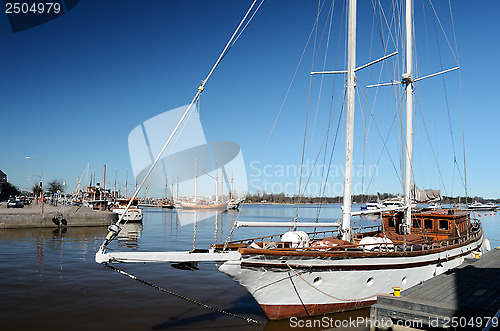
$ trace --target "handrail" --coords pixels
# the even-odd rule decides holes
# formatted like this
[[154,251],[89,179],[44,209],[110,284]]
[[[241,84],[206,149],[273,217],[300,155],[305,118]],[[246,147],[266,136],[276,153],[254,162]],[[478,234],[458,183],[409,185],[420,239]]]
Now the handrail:
[[[444,246],[448,247],[466,242],[476,238],[482,233],[481,228],[474,232],[451,238],[439,240],[428,241],[422,240],[416,241],[406,245],[406,247],[401,251],[405,252],[424,251],[429,250],[429,251],[441,249]],[[401,243],[370,243],[359,245],[361,244],[340,245],[332,247],[299,247],[303,251],[315,251],[322,250],[335,251],[351,249],[358,249],[364,252],[370,251],[365,247],[377,247],[381,249],[398,251],[398,245],[401,246]],[[273,241],[274,237],[281,237],[281,235],[271,235],[273,236],[268,236],[248,239],[238,240],[230,242],[229,245],[233,244],[243,243],[251,241],[253,242],[258,241],[263,242],[267,238]],[[272,248],[273,251],[294,251],[298,248]],[[334,229],[329,231],[325,231],[309,233],[309,235],[316,235],[322,233],[326,234],[330,232],[335,233]],[[362,229],[376,228],[378,226],[370,226]],[[415,251],[415,245],[419,245],[421,248]],[[388,247],[392,245],[392,249]]]

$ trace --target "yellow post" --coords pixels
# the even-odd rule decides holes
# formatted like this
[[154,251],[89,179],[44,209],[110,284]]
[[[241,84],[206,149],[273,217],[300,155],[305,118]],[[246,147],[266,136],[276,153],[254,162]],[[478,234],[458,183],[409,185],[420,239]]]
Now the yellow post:
[[394,291],[394,296],[396,297],[400,297],[400,293],[402,289],[402,287],[392,287],[392,288]]
[[480,256],[480,252],[474,252],[474,256],[477,260]]

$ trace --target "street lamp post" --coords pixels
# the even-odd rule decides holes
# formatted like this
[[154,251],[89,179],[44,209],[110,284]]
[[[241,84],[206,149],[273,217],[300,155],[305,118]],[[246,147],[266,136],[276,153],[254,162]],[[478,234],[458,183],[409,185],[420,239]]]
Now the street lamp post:
[[35,160],[40,162],[41,166],[40,184],[41,193],[42,197],[42,208],[41,213],[42,211],[42,216],[43,218],[44,206],[44,198],[43,181],[43,163],[41,159],[31,158],[30,156],[26,156],[26,159],[29,160]]

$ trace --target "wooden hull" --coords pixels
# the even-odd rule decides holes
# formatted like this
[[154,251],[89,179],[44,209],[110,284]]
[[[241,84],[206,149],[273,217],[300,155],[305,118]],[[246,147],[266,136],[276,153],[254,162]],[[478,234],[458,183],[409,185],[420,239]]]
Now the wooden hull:
[[[297,305],[260,305],[261,308],[270,320],[277,320],[294,317],[312,316],[330,314],[328,313],[359,309],[371,306],[376,303],[376,300],[371,300],[369,301],[350,303],[317,304]],[[306,310],[309,315],[304,314]]]
[[369,306],[375,302],[378,294],[389,294],[393,292],[392,287],[400,286],[404,290],[461,264],[465,257],[472,257],[474,252],[482,247],[483,238],[481,230],[471,240],[438,249],[416,252],[358,252],[340,251],[329,253],[310,251],[291,250],[286,253],[281,253],[272,250],[243,248],[239,250],[242,255],[241,261],[229,261],[218,264],[219,270],[235,280],[249,291],[262,308],[270,320],[276,320],[294,317],[319,315]]
[[227,208],[227,203],[222,203],[220,204],[181,204],[182,209],[191,210],[226,210]]

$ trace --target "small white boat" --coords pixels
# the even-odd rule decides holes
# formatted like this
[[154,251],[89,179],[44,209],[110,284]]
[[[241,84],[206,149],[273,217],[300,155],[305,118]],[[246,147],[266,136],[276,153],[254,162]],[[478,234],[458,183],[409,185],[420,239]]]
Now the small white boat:
[[235,210],[239,209],[239,206],[243,200],[244,199],[232,199],[227,202],[227,209],[230,209]]
[[402,207],[404,206],[404,202],[402,198],[398,197],[399,198],[394,198],[386,200],[382,202],[383,206],[388,207]]
[[125,214],[126,207],[130,200],[130,198],[126,198],[124,199],[117,199],[117,206],[112,209],[112,212],[117,213],[119,217],[124,214],[122,219],[127,222],[141,222],[143,218],[142,210],[138,206],[138,199],[133,200],[131,205]]
[[472,204],[468,206],[469,211],[470,210],[477,211],[492,211],[497,209],[498,208],[495,204],[491,203],[484,204],[476,201]]
[[386,207],[385,205],[376,201],[372,201],[365,203],[361,208],[361,210],[378,210]]

